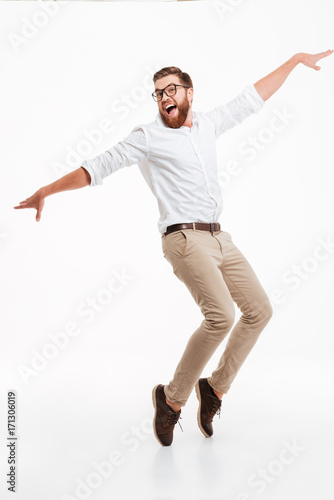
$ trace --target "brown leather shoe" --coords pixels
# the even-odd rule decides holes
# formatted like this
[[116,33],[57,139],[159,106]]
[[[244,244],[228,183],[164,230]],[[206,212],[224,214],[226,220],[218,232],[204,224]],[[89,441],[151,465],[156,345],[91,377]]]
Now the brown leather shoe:
[[213,434],[213,428],[212,424],[213,418],[217,412],[220,419],[220,415],[221,405],[222,401],[218,398],[209,384],[206,378],[200,378],[197,382],[195,386],[196,395],[199,401],[199,405],[197,415],[198,426],[205,437],[211,437]]
[[[170,446],[173,440],[173,434],[174,428],[180,417],[181,409],[176,413],[166,402],[166,396],[164,392],[164,385],[158,384],[153,388],[152,395],[153,404],[155,409],[155,413],[153,421],[153,428],[155,436],[159,443],[164,446]],[[179,422],[182,432],[183,430]]]

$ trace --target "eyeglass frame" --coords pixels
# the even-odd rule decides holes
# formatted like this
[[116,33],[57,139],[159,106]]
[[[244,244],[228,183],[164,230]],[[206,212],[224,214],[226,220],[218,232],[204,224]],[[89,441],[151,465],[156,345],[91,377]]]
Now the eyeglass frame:
[[[191,87],[179,84],[169,83],[164,89],[160,89],[156,91],[154,91],[151,95],[155,102],[158,102],[162,100],[163,98],[163,93],[165,93],[167,97],[169,97],[166,91],[164,90],[168,87],[173,85],[175,88],[175,94],[172,95],[176,95],[177,91],[176,87],[179,86],[185,88],[191,88]],[[156,94],[156,92],[162,92],[162,96],[158,101],[158,99],[156,100],[154,94]]]

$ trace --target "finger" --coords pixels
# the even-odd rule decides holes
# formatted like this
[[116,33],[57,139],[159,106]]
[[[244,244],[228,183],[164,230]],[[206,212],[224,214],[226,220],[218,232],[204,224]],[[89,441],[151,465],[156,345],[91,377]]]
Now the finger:
[[36,221],[39,222],[41,218],[41,211],[43,210],[39,209],[37,211],[36,217]]
[[15,206],[14,208],[28,208],[25,203],[22,202],[21,201],[19,206]]
[[20,205],[13,208],[35,208],[33,207],[28,203],[30,202],[28,202],[22,201],[24,202],[20,202]]
[[21,204],[19,205],[26,204],[27,204],[28,200],[26,200],[18,202]]
[[333,53],[333,50],[330,49],[324,52],[320,53],[319,52],[317,59],[320,59],[328,56]]
[[324,57],[326,57],[330,55],[334,52],[333,50],[327,50],[324,54],[323,58]]

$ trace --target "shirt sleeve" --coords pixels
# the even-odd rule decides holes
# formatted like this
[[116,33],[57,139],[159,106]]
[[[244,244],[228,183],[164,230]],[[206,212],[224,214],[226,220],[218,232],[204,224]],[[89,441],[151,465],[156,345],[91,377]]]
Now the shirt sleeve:
[[246,87],[239,95],[227,103],[219,106],[206,113],[206,116],[214,123],[216,131],[216,138],[222,133],[240,123],[252,114],[258,112],[263,107],[265,102],[255,88],[254,83]]
[[107,176],[115,172],[121,168],[133,165],[139,163],[147,157],[148,151],[146,137],[145,133],[142,127],[135,127],[130,134],[120,141],[114,146],[100,155],[92,159],[84,161],[81,166],[87,170],[91,178],[90,186],[95,186],[103,184],[103,179]]

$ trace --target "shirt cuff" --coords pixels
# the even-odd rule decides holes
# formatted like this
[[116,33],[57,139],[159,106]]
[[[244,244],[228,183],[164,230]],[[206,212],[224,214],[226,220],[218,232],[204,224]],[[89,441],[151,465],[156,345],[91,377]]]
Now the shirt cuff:
[[254,112],[257,112],[264,106],[265,102],[259,94],[256,89],[254,85],[255,84],[250,84],[244,89],[243,94],[251,105]]
[[92,160],[86,160],[80,165],[86,170],[87,170],[90,175],[91,180],[90,185],[90,186],[94,186],[101,185],[102,183],[102,181],[96,177],[94,170],[91,164],[92,162]]

